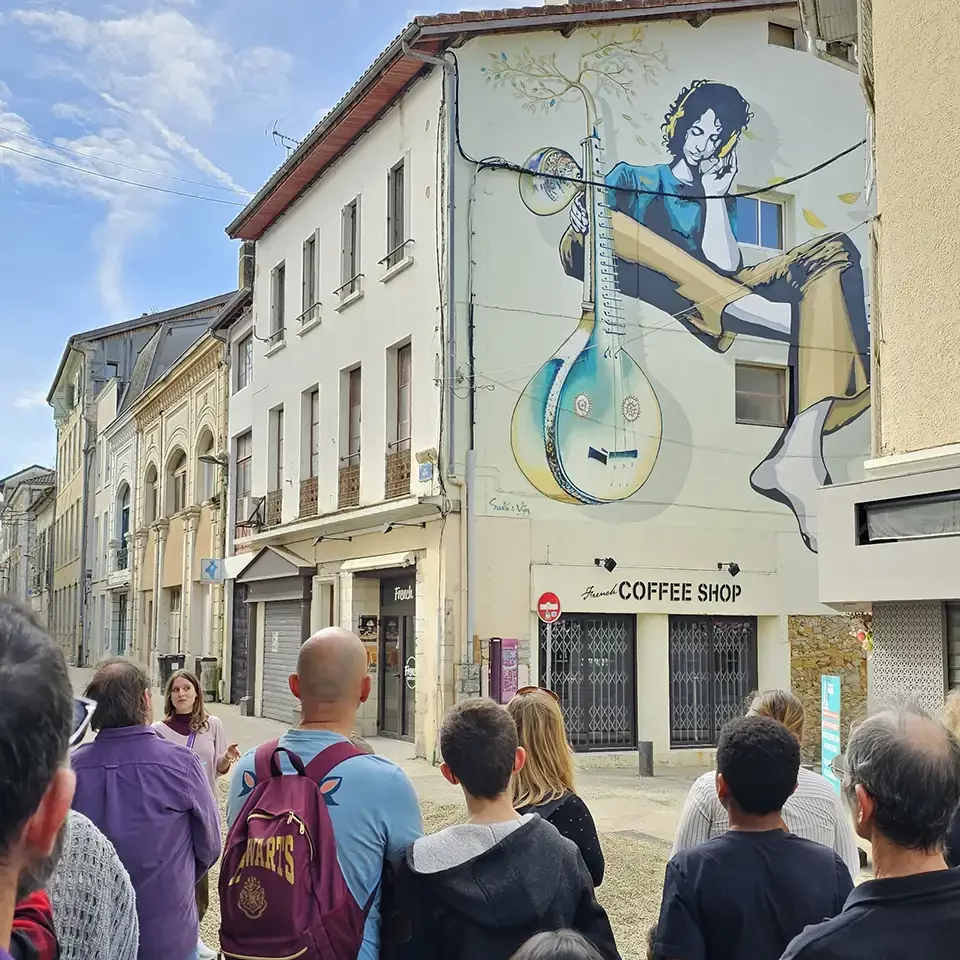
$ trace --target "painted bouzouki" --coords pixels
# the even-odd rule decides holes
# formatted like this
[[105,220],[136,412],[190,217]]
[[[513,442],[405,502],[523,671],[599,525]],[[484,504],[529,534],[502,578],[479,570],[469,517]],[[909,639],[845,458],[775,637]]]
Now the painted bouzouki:
[[[582,142],[582,165],[589,230],[583,241],[583,298],[581,319],[576,329],[528,383],[513,412],[511,438],[515,459],[528,480],[544,495],[564,502],[594,504],[623,500],[635,494],[649,477],[657,458],[662,434],[662,415],[656,395],[644,372],[625,348],[625,318],[618,280],[607,188],[591,185],[603,183],[605,172],[593,101],[587,98],[589,135]],[[527,164],[542,175],[520,179],[539,182],[520,189],[525,203],[537,214],[555,213],[569,205],[579,185],[551,179],[544,169],[581,171],[570,154],[551,148],[536,153]]]

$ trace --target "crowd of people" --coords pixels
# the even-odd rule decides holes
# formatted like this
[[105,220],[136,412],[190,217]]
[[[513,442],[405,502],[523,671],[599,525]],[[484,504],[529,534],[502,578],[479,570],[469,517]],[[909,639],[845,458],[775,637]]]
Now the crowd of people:
[[[166,686],[163,721],[154,724],[149,678],[137,664],[116,658],[99,666],[82,698],[74,697],[62,653],[27,612],[0,599],[0,960],[201,960],[219,954],[229,960],[375,960],[614,960],[620,956],[608,916],[596,897],[606,867],[594,820],[575,788],[573,762],[558,698],[550,690],[523,687],[505,708],[487,699],[466,700],[450,709],[440,729],[441,775],[463,791],[466,821],[425,836],[417,796],[406,774],[355,736],[357,709],[372,693],[364,648],[355,635],[338,628],[324,629],[304,643],[289,687],[301,704],[300,726],[242,756],[204,705],[197,677],[180,670]],[[943,723],[914,706],[889,707],[855,727],[835,771],[842,781],[845,809],[826,780],[801,766],[803,706],[787,691],[767,691],[721,731],[714,770],[691,787],[665,874],[659,919],[648,935],[648,957],[657,960],[902,960],[953,956],[960,929],[960,869],[950,868],[960,849],[960,742],[956,735],[960,693],[949,697]],[[209,901],[208,871],[219,860],[220,944],[203,944],[198,926]],[[221,836],[217,779],[228,775],[227,832]],[[861,881],[858,837],[870,844],[874,877]],[[81,745],[89,724],[97,737]]]

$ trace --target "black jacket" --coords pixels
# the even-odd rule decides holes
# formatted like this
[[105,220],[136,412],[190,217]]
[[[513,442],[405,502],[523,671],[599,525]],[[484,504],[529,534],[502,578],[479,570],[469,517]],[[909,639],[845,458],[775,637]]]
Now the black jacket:
[[560,834],[576,844],[591,875],[595,889],[600,887],[603,881],[605,865],[604,857],[594,822],[587,806],[579,796],[572,792],[568,792],[558,799],[537,805],[529,805],[517,809],[520,814],[535,813],[555,827]]
[[607,960],[620,960],[607,915],[596,899],[591,878],[575,844],[561,837],[552,825],[535,816],[482,855],[446,870],[424,875],[413,867],[413,848],[385,888],[381,956],[390,960],[508,960],[527,939],[539,932],[567,928],[575,929],[591,941]]

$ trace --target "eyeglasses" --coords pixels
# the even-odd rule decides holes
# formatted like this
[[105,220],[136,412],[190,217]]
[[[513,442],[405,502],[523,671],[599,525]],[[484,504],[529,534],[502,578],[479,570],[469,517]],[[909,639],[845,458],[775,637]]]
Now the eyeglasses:
[[832,775],[842,782],[847,772],[847,765],[843,754],[838,754],[831,759],[830,764],[830,768]]
[[69,739],[69,746],[73,747],[82,741],[88,729],[97,706],[96,702],[85,697],[75,697],[73,703],[73,717],[72,732]]
[[536,692],[540,692],[545,693],[554,699],[556,703],[560,704],[560,698],[554,691],[540,686],[531,685],[519,688],[516,693],[517,696],[522,696]]

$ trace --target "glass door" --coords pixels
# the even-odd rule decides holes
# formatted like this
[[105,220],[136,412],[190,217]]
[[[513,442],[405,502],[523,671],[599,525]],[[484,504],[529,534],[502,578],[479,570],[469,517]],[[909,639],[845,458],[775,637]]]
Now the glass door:
[[381,617],[380,685],[381,689],[380,720],[381,732],[390,735],[403,736],[402,724],[403,720],[402,708],[404,684],[403,675],[404,671],[403,646],[401,634],[401,620],[408,619],[393,615]]
[[402,616],[401,621],[402,655],[404,666],[404,674],[401,692],[401,699],[403,703],[401,736],[413,738],[415,728],[416,676],[415,637],[414,616]]

